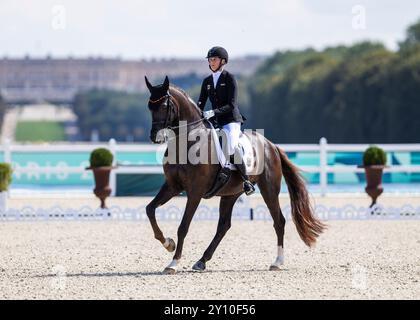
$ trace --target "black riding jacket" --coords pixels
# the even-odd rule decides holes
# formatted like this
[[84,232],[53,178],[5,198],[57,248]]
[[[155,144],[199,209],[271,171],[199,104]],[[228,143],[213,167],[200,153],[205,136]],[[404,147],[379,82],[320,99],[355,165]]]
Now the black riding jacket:
[[215,89],[214,87],[212,74],[204,79],[201,88],[200,96],[197,104],[203,111],[208,97],[212,105],[212,109],[214,110],[217,123],[220,126],[233,122],[238,122],[243,123],[246,119],[240,112],[237,103],[237,83],[233,75],[224,69],[219,77],[218,81]]

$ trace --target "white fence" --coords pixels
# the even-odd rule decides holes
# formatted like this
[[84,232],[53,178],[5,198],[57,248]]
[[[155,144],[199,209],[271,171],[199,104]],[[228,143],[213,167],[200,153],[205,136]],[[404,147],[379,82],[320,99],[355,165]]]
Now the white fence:
[[[93,208],[86,206],[78,208],[64,208],[60,206],[56,206],[49,208],[35,208],[30,206],[26,206],[21,208],[11,208],[5,211],[0,211],[0,222],[31,221],[113,221],[117,220],[130,221],[143,221],[148,222],[145,206],[133,208],[129,208],[113,206],[108,209]],[[321,205],[317,205],[314,209],[315,213],[320,219],[325,221],[332,220],[420,220],[420,206],[415,207],[410,205],[405,205],[401,207],[388,207],[377,205],[371,208],[365,207],[358,207],[351,204],[348,204],[341,207],[328,207]],[[273,222],[266,205],[259,205],[254,208],[250,208],[245,204],[235,204],[232,215],[232,219],[237,220],[249,220],[266,221]],[[181,221],[185,208],[172,205],[164,208],[157,208],[156,215],[159,221]],[[197,210],[194,216],[194,220],[215,220],[219,219],[219,208],[200,205]],[[292,220],[290,204],[282,207],[282,212],[287,222]]]
[[[320,173],[320,189],[323,196],[328,192],[328,181],[327,177],[328,173],[350,173],[363,172],[363,169],[357,167],[357,165],[328,165],[327,161],[329,152],[363,152],[370,146],[366,144],[328,144],[326,138],[321,138],[319,144],[282,144],[278,146],[287,152],[319,152],[320,166],[299,166],[305,172],[316,173]],[[149,151],[156,153],[156,160],[164,151],[166,145],[138,144],[117,144],[115,140],[111,139],[109,143],[95,144],[90,143],[80,144],[63,143],[61,144],[11,144],[10,141],[4,141],[0,149],[4,152],[4,162],[11,162],[13,152],[17,152],[21,153],[30,152],[44,153],[61,151],[66,152],[90,152],[94,149],[100,147],[108,147],[114,155],[114,160],[118,152],[144,152]],[[60,166],[32,167],[16,166],[14,170],[15,174],[29,173],[36,174],[55,174],[86,173],[84,164],[79,166]],[[111,186],[115,195],[116,187],[116,174],[123,173],[143,173],[141,174],[164,173],[161,165],[147,166],[139,165],[137,166],[121,166],[111,172]],[[377,144],[387,152],[420,152],[420,144]],[[420,165],[398,165],[386,168],[384,172],[401,172],[420,173]]]

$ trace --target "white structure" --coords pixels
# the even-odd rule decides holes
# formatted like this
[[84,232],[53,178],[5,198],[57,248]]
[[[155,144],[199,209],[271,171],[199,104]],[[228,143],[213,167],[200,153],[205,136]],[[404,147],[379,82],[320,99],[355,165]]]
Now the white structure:
[[[119,152],[155,152],[157,160],[161,159],[166,146],[164,145],[140,144],[119,144],[112,138],[109,143],[93,143],[77,144],[65,143],[55,144],[51,143],[39,144],[13,144],[6,140],[1,147],[0,150],[4,152],[4,162],[11,162],[13,152],[25,153],[26,152],[32,152],[43,153],[63,151],[64,152],[86,152],[90,153],[94,148],[105,147],[109,148],[114,155],[114,160]],[[363,172],[363,168],[358,168],[357,165],[328,165],[327,160],[329,152],[363,152],[370,146],[366,144],[356,144],[352,145],[344,144],[328,144],[325,138],[321,138],[320,144],[283,144],[278,146],[287,152],[315,152],[319,153],[320,165],[316,166],[303,165],[299,167],[302,171],[312,173],[320,173],[320,186],[321,194],[324,195],[328,192],[328,182],[327,177],[328,173],[350,173]],[[54,166],[38,167],[30,166],[15,166],[14,171],[15,175],[30,173],[33,175],[39,174],[64,175],[72,173],[86,174],[85,165],[75,166],[68,166],[64,164]],[[150,174],[163,173],[162,165],[123,165],[112,171],[111,182],[112,189],[115,195],[115,175],[121,173],[133,173]],[[377,144],[387,152],[420,152],[420,144]],[[420,165],[392,165],[385,169],[385,172],[401,172],[420,173]]]

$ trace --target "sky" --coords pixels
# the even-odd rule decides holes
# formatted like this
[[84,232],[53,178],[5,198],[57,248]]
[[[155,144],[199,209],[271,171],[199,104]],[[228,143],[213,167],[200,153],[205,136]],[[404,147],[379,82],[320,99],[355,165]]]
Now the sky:
[[140,0],[134,1],[60,0],[0,0],[0,56],[21,57],[28,55],[35,57],[50,55],[54,57],[85,57],[89,56],[118,57],[123,59],[156,58],[204,58],[209,48],[216,45],[224,46],[233,57],[257,54],[269,55],[278,50],[313,48],[319,49],[340,44],[350,44],[365,40],[381,41],[390,49],[397,49],[399,41],[404,38],[406,28],[420,19],[420,0],[414,0],[321,0],[260,0],[256,1],[234,0]]

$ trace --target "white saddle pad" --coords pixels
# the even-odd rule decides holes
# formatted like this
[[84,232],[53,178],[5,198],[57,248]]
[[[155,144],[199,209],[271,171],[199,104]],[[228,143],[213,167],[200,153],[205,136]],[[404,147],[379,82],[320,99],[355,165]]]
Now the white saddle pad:
[[[254,168],[255,159],[253,150],[251,142],[245,134],[241,132],[239,140],[239,143],[242,148],[244,156],[243,158],[246,166],[247,173],[252,172]],[[218,160],[223,167],[227,167],[232,170],[237,170],[236,166],[230,162],[230,157],[226,158],[221,146],[219,142],[219,138],[218,132],[224,129],[215,129],[211,127],[212,137],[212,141],[214,142]]]

